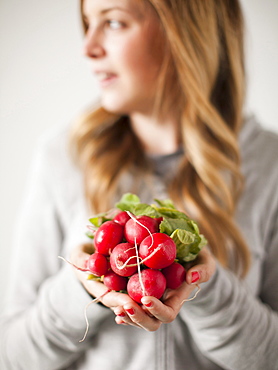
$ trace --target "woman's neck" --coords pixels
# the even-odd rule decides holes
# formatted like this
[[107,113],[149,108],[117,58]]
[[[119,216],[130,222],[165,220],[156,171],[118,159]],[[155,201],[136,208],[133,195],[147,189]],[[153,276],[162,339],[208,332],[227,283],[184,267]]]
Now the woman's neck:
[[177,121],[173,120],[174,119],[159,120],[154,117],[151,117],[137,113],[130,115],[130,120],[132,128],[134,132],[141,142],[143,146],[146,153],[151,154],[169,154],[173,153],[178,150],[180,143],[178,131],[178,126]]

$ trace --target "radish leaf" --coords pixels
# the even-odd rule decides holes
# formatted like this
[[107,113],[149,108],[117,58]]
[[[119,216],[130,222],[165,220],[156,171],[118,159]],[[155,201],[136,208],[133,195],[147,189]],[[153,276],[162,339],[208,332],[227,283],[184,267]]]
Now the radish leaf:
[[91,239],[94,239],[94,236],[89,230],[86,234],[87,237]]
[[165,217],[171,218],[174,219],[181,219],[190,220],[186,214],[182,212],[177,210],[178,209],[163,207],[154,207],[157,211],[158,213],[159,211],[160,216]]
[[123,211],[129,211],[133,213],[136,205],[140,204],[140,199],[137,195],[129,193],[127,193],[123,195],[121,199],[115,206],[119,209]]
[[145,215],[151,217],[159,217],[159,213],[157,212],[155,208],[150,205],[143,203],[139,203],[141,204],[136,205],[134,209],[134,214],[137,216]]
[[165,233],[170,236],[176,229],[183,229],[194,233],[195,231],[191,224],[191,223],[184,219],[179,219],[167,218],[163,218],[165,219],[161,222],[159,227],[161,232]]
[[186,262],[191,261],[195,259],[202,248],[202,246],[200,246],[201,238],[200,236],[183,229],[177,229],[172,233],[171,237],[174,241],[176,245],[177,249],[177,257],[180,262]]
[[171,199],[161,200],[157,199],[154,199],[159,206],[162,207],[167,208],[171,208],[176,209]]

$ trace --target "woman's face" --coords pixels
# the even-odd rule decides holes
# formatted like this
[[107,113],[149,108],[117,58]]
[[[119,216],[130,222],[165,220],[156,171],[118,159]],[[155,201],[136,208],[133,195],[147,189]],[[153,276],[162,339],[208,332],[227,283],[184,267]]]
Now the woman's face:
[[160,66],[163,58],[164,48],[162,33],[157,15],[150,5],[137,0],[84,0],[83,7],[83,16],[89,28],[85,37],[84,48],[85,55],[90,58],[92,72],[96,77],[100,86],[102,106],[109,111],[122,114],[129,114],[136,112],[146,114],[151,113],[154,101],[155,89]]

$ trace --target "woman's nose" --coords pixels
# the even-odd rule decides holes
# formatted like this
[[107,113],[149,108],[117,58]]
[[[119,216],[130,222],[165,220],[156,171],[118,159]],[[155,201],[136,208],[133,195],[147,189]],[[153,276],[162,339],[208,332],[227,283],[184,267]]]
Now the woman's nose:
[[86,34],[83,46],[83,54],[88,57],[91,58],[97,58],[101,57],[105,55],[105,52],[102,43],[102,38],[100,32],[100,31],[92,29],[89,28]]

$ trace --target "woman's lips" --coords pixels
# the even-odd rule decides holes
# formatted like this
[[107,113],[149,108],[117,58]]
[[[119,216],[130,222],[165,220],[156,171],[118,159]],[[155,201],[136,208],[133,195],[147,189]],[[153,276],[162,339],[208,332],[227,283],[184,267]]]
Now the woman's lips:
[[100,86],[102,87],[106,87],[112,83],[114,82],[117,77],[117,75],[113,73],[109,72],[105,72],[101,71],[100,72],[96,72],[94,73]]

